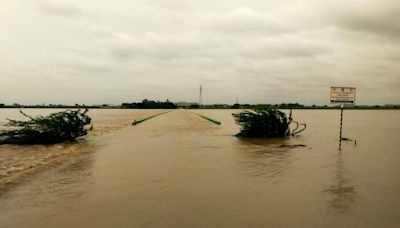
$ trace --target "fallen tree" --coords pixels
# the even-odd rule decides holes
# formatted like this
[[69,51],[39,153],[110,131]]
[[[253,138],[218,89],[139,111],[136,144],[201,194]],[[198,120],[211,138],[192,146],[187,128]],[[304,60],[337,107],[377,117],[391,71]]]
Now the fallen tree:
[[[283,137],[294,136],[305,130],[307,124],[300,124],[292,119],[292,110],[291,110],[288,118],[285,113],[276,109],[264,108],[262,109],[257,109],[231,114],[234,116],[236,123],[241,126],[240,132],[236,136],[245,137],[258,137],[262,138]],[[290,128],[291,125],[294,125],[293,129]]]
[[10,129],[0,131],[0,144],[51,144],[66,141],[72,141],[79,137],[86,135],[91,128],[87,129],[87,125],[91,124],[91,118],[87,115],[88,109],[82,111],[79,109],[75,111],[70,110],[54,113],[44,117],[42,116],[33,117],[26,114],[21,110],[19,112],[30,120],[24,121],[12,120],[8,119],[9,122],[4,126],[10,127]]

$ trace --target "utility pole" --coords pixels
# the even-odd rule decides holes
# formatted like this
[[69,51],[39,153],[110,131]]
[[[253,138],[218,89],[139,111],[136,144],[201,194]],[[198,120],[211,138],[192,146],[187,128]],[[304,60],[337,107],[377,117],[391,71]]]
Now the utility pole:
[[236,104],[239,104],[238,94],[237,96],[236,94]]
[[341,113],[340,122],[340,126],[339,141],[339,150],[341,150],[342,140],[342,134],[343,118],[343,110],[344,106],[345,105],[341,104]]

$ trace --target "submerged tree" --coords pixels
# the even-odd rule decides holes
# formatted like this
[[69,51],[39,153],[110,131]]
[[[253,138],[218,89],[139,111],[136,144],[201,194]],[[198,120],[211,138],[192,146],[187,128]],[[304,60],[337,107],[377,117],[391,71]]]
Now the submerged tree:
[[[291,110],[288,118],[286,114],[276,109],[263,108],[265,109],[256,109],[249,111],[245,111],[238,113],[231,114],[234,116],[236,123],[240,125],[241,129],[237,136],[246,137],[261,137],[265,138],[278,137],[282,137],[293,136],[301,132],[306,129],[306,124],[300,124],[292,119],[292,110]],[[290,129],[290,125],[294,125],[294,129]],[[301,130],[298,126],[302,126]]]
[[5,125],[12,128],[8,130],[0,130],[0,144],[48,144],[57,143],[65,141],[72,141],[79,137],[86,135],[88,130],[85,126],[91,124],[91,118],[87,115],[88,109],[83,111],[79,110],[74,111],[70,110],[49,114],[51,115],[44,117],[42,116],[32,117],[26,114],[21,110],[20,113],[30,119],[26,121],[8,120],[9,122]]

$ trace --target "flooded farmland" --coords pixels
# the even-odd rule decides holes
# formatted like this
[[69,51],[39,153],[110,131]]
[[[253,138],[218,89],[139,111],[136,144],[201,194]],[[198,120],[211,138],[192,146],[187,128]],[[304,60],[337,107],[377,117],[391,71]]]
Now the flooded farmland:
[[[259,139],[245,140],[233,136],[239,130],[231,115],[236,110],[172,110],[134,126],[130,125],[134,119],[159,114],[163,110],[92,110],[88,113],[93,117],[94,129],[84,140],[74,143],[45,146],[0,146],[0,181],[7,179],[14,183],[2,187],[0,193],[0,227],[199,227],[399,227],[400,220],[400,111],[345,110],[343,136],[358,141],[343,142],[342,150],[338,152],[339,110],[293,110],[294,119],[307,124],[307,128],[300,136],[286,139]],[[21,165],[30,170],[36,161],[41,168],[20,178],[11,179]],[[18,109],[0,109],[0,124],[6,117],[17,118]],[[190,112],[197,113],[220,121],[222,125],[216,125]],[[45,114],[55,110],[31,110],[30,114]],[[305,144],[305,147],[291,148],[283,145]],[[55,153],[61,160],[45,158]]]

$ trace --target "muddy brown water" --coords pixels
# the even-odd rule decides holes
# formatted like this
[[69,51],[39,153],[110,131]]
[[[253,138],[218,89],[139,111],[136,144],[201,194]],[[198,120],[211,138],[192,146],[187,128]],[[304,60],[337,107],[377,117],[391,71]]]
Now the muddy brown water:
[[[340,114],[338,110],[294,110],[295,120],[307,123],[307,129],[301,136],[288,139],[243,140],[233,136],[238,130],[229,110],[193,110],[198,113],[221,121],[222,125],[218,126],[185,110],[176,110],[133,126],[127,126],[111,133],[89,138],[82,147],[93,151],[77,156],[59,165],[33,175],[0,195],[0,227],[400,227],[400,111],[344,111],[344,136],[358,140],[356,147],[353,142],[344,142],[342,151],[338,151],[338,123]],[[304,144],[307,146],[297,148],[281,147],[281,145]],[[125,114],[120,113],[113,118],[126,118]],[[0,154],[8,147],[1,146]]]

